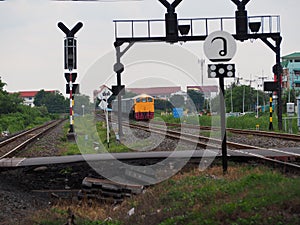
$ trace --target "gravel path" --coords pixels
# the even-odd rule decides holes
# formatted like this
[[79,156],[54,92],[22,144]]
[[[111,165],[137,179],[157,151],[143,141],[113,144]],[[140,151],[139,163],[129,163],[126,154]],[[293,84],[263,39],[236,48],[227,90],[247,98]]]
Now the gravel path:
[[11,178],[11,176],[23,176],[17,171],[5,171],[0,173],[0,181],[1,179],[0,186],[0,225],[11,225],[9,224],[16,225],[29,225],[28,221],[26,217],[27,217],[37,210],[47,208],[48,204],[46,200],[38,197],[31,193],[26,187],[21,185],[17,180]]
[[300,147],[300,142],[294,141],[286,140],[275,138],[264,137],[260,136],[250,135],[232,134],[232,136],[230,136],[229,135],[228,140],[233,142],[242,143],[255,146],[267,148],[287,148]]
[[66,122],[62,122],[64,123],[61,123],[53,129],[45,134],[44,136],[40,138],[35,142],[26,147],[26,148],[22,153],[18,154],[18,157],[40,157],[53,156],[57,156],[61,155],[61,151],[60,147],[62,140],[66,138],[63,131],[63,128]]
[[[34,211],[48,207],[48,203],[46,199],[41,198],[32,193],[25,184],[21,184],[20,180],[24,181],[22,170],[3,171],[2,172],[0,168],[0,225],[28,225],[33,225],[25,218],[31,215]],[[48,133],[33,144],[27,147],[27,151],[22,152],[18,157],[46,156],[59,155],[61,150],[57,147],[61,142],[61,140],[64,136],[62,127],[65,125],[62,123]],[[14,179],[17,177],[19,179]]]

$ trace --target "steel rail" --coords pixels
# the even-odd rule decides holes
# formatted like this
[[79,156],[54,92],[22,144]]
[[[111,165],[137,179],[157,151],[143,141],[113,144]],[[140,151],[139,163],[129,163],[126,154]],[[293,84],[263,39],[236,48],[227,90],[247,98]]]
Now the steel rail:
[[[300,169],[300,165],[292,163],[279,160],[276,158],[288,158],[293,157],[295,158],[300,157],[300,154],[292,152],[286,152],[282,150],[275,149],[265,148],[232,142],[227,142],[227,146],[230,147],[229,152],[233,152],[242,153],[242,154],[261,159],[266,161],[271,162],[298,169]],[[129,124],[123,123],[124,126],[132,127],[136,129],[147,130],[145,131],[153,132],[159,134],[164,135],[171,138],[180,139],[187,142],[195,143],[201,147],[216,148],[220,150],[221,140],[213,138],[209,138],[204,136],[189,134],[171,130],[164,130],[157,127],[151,127],[151,129],[147,126],[139,124]],[[275,156],[269,157],[252,152],[248,152],[252,150],[256,150],[276,153],[283,154],[279,157]],[[282,134],[278,134],[274,132],[269,132],[255,131],[258,135],[264,135],[265,132],[270,135],[274,134],[280,138]],[[180,124],[166,124],[161,122],[156,124],[158,125],[181,126]],[[202,126],[189,125],[188,124],[187,128],[193,128],[198,129]],[[226,130],[239,132],[241,129],[230,129],[232,128]],[[248,134],[254,131],[247,130],[248,131],[242,130],[243,131]],[[291,138],[293,135],[288,134],[284,137]],[[185,124],[183,124],[183,127],[186,127]],[[207,129],[210,127],[204,127]],[[217,129],[216,127],[212,129]],[[244,151],[248,149],[249,151]]]
[[[166,130],[166,131],[157,127],[151,127],[151,131],[147,126],[139,124],[129,124],[128,126],[138,129],[145,130],[150,132],[154,132],[158,134],[166,135],[168,137],[178,139],[196,144],[202,147],[217,148],[219,149],[221,146],[221,140],[215,138],[211,138],[199,135],[190,134],[171,130]],[[232,142],[227,142],[228,147],[242,149],[260,149],[257,147],[243,144]],[[127,126],[127,123],[123,125]]]
[[231,151],[240,153],[245,154],[249,156],[250,156],[261,159],[268,162],[271,162],[282,165],[286,167],[289,167],[293,169],[300,169],[300,165],[293,163],[287,162],[272,158],[268,157],[258,154],[249,152],[245,152],[240,150],[229,150],[229,152]]
[[[16,146],[15,146],[7,152],[1,156],[0,155],[0,159],[11,157],[13,156],[19,151],[25,147],[36,139],[41,136],[45,133],[51,129],[52,129],[65,120],[60,119],[62,120],[58,120],[52,121],[41,126],[28,130],[17,135],[13,137],[9,140],[5,140],[4,143],[2,141],[0,147],[4,147],[9,144],[15,141],[19,138],[26,136],[24,135],[30,135],[32,132],[33,134],[33,135],[22,142]],[[39,131],[37,130],[42,130],[35,134],[34,132]]]
[[[232,142],[227,142],[227,146],[232,148],[228,151],[241,153],[247,155],[268,161],[269,162],[277,163],[286,166],[295,168],[300,169],[300,165],[292,163],[279,160],[276,158],[295,158],[300,157],[300,154],[291,152],[286,152],[281,150],[265,148]],[[167,135],[164,130],[162,131],[158,128],[151,127],[151,132],[160,133],[172,138],[178,138],[184,141],[195,143],[199,145],[211,148],[215,148],[218,144],[220,149],[221,141],[222,140],[195,135],[179,132],[167,130]],[[273,152],[274,153],[279,153],[284,155],[279,156],[281,157],[275,156],[269,157],[255,153],[246,151],[244,150],[250,150],[248,151],[255,150],[264,151],[269,153]],[[142,125],[134,125],[135,128],[140,129],[150,129],[146,126]],[[211,142],[214,144],[207,144],[207,142]]]
[[[230,128],[226,128],[226,131],[228,131],[232,133],[245,134],[261,136],[275,138],[283,139],[288,140],[296,141],[300,141],[300,135],[295,134],[281,133],[267,131],[251,130],[242,129]],[[221,128],[216,127],[204,126],[189,124],[181,123],[183,124],[171,123],[165,123],[157,121],[152,121],[152,123],[160,125],[165,125],[169,127],[181,127],[194,129],[207,130],[218,130]]]

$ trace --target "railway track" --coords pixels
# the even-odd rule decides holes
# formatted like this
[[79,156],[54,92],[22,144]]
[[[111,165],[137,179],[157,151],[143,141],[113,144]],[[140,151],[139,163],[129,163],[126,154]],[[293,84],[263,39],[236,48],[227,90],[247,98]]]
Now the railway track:
[[56,120],[47,123],[41,126],[28,130],[19,133],[0,142],[0,159],[5,158],[9,158],[15,156],[19,151],[23,149],[29,144],[33,142],[38,138],[40,137],[48,131],[55,127],[63,121],[64,120]]
[[[228,156],[231,156],[236,159],[240,157],[243,160],[255,159],[255,160],[269,163],[273,165],[279,166],[290,171],[295,171],[299,172],[300,170],[299,160],[300,154],[296,153],[288,153],[281,150],[263,148],[232,142],[228,142]],[[114,202],[121,201],[130,193],[135,194],[138,190],[139,194],[143,190],[142,186],[125,187],[119,184],[106,181],[102,179],[96,179],[92,177],[87,177],[83,179],[82,188],[84,196],[104,200],[112,198]],[[123,125],[136,129],[145,130],[148,132],[154,132],[165,136],[172,139],[177,139],[179,138],[183,141],[195,143],[207,149],[212,149],[220,157],[220,152],[221,141],[218,139],[214,139],[198,135],[193,135],[169,129],[167,130],[163,130],[158,127],[151,127],[151,131],[147,125],[127,124]],[[145,155],[148,152],[134,152],[132,153],[122,153],[128,162],[133,163],[134,161],[134,165],[145,165]],[[168,152],[152,152],[146,161],[154,160],[159,162],[162,159],[169,157]],[[197,155],[193,156],[190,162],[201,159],[209,156],[204,156],[200,149],[195,151]],[[60,197],[60,192],[64,194],[70,194],[73,190],[66,189],[64,190],[56,192],[51,190],[51,194],[55,194]],[[178,157],[179,161],[186,156],[183,150],[179,155],[172,157]],[[19,166],[25,166],[23,158],[21,163],[15,163]],[[99,156],[99,158],[105,162],[104,155]],[[42,159],[36,159],[37,161],[32,165],[42,165],[36,162]],[[45,165],[51,164],[51,158]],[[69,158],[66,162],[70,164]],[[114,155],[120,157],[121,154]],[[91,156],[95,161],[95,156]],[[73,161],[78,163],[78,159]],[[49,190],[45,192],[49,195]],[[4,157],[12,157],[7,155]],[[144,172],[137,171],[142,174]],[[137,179],[134,175],[133,179]],[[37,191],[43,193],[45,191]],[[82,166],[80,166],[80,167],[82,171]]]
[[[264,137],[277,138],[287,140],[296,141],[300,141],[300,135],[294,134],[282,133],[265,131],[253,130],[240,129],[232,128],[226,128],[226,131],[233,133],[239,134],[250,135],[260,136]],[[221,129],[217,127],[204,126],[200,126],[191,124],[184,124],[186,123],[181,124],[171,123],[165,123],[153,121],[151,122],[156,124],[161,125],[165,124],[166,126],[171,127],[177,128],[181,127],[193,129],[202,130],[206,130],[217,131]]]
[[[136,122],[128,124],[124,123],[124,126],[129,126],[133,128],[155,133],[160,134],[172,139],[179,139],[183,141],[189,142],[206,149],[217,149],[220,153],[221,147],[221,140],[219,139],[211,138],[196,134],[190,134],[176,131],[176,129],[171,128],[184,128],[183,130],[189,129],[202,130],[208,130],[219,131],[220,129],[216,127],[200,126],[189,124],[177,124],[151,121],[151,123],[157,125],[157,127],[152,126],[150,131],[149,125],[134,121]],[[254,157],[260,159],[270,162],[281,164],[288,167],[300,168],[299,161],[300,156],[300,152],[295,152],[287,151],[271,148],[266,148],[250,145],[228,141],[227,140],[228,154],[241,154],[244,156]],[[293,141],[300,141],[300,135],[280,133],[263,131],[249,130],[236,129],[230,128],[226,128],[228,132],[240,134],[274,138]],[[162,129],[158,127],[161,125],[166,126],[171,129]]]
[[[166,137],[174,139],[178,139],[195,144],[196,144],[201,147],[206,148],[219,149],[221,145],[221,141],[220,139],[212,138],[204,136],[191,134],[186,133],[168,129],[169,130],[165,130],[157,127],[151,127],[151,131],[148,126],[139,124],[133,124],[127,125],[129,124],[124,124],[125,126],[129,126],[132,128],[148,131],[154,132],[154,133],[162,135],[166,135]],[[235,149],[257,149],[256,147],[248,145],[232,142],[227,142],[227,146],[230,148]]]
[[[227,141],[228,153],[229,156],[239,154],[243,156],[253,157],[267,162],[280,165],[286,168],[290,168],[299,170],[300,168],[299,160],[300,156],[300,151],[299,153],[270,148],[265,148],[244,144]],[[219,139],[211,138],[199,135],[195,135],[176,131],[168,129],[167,130],[152,126],[150,131],[149,126],[145,125],[137,124],[123,124],[126,126],[130,126],[131,128],[145,130],[149,132],[153,132],[157,134],[164,135],[169,138],[175,139],[179,139],[183,141],[190,142],[206,149],[216,149],[220,150],[221,146],[221,140]],[[292,135],[290,134],[284,135],[273,132],[268,132],[256,131],[252,133],[251,131],[245,131],[244,134],[248,134],[257,135],[275,138],[279,138],[283,137],[284,139],[293,140],[293,137],[299,135]],[[228,132],[232,130],[238,133],[244,130],[234,129],[228,129]],[[174,124],[167,124],[170,126],[174,126]],[[191,126],[188,127],[192,128]],[[197,128],[200,129],[200,127]]]

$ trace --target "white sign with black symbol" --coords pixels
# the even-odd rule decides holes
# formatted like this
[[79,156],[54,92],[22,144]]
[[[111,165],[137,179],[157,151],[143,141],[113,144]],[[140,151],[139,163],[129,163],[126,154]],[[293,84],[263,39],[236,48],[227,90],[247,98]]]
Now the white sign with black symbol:
[[236,42],[232,35],[230,33],[223,31],[215,31],[207,36],[204,43],[204,52],[206,56],[210,61],[215,62],[223,62],[230,61],[234,56],[236,52],[237,47],[236,46]]
[[107,99],[102,99],[100,103],[99,102],[99,107],[104,110],[107,109],[108,104],[106,100]]
[[106,100],[112,95],[112,91],[111,91],[106,87],[104,88],[98,93],[97,97],[101,100],[105,99]]

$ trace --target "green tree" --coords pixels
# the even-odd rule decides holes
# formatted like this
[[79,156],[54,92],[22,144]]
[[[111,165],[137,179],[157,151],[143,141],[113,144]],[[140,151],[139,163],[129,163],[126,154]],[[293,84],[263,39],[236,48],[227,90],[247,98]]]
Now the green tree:
[[243,108],[244,110],[245,111],[254,111],[255,106],[256,102],[256,93],[254,89],[252,87],[245,85],[238,86],[234,83],[232,83],[230,87],[225,90],[225,98],[226,112],[229,112],[233,110],[233,112],[243,112]]
[[155,98],[154,103],[155,110],[161,110],[171,112],[173,107],[171,103],[172,102],[167,101],[169,100],[160,99],[156,99]]
[[0,78],[0,114],[7,114],[16,112],[20,109],[18,107],[23,100],[20,97],[18,93],[11,94],[4,90],[4,88],[6,85],[6,83],[2,82],[1,76]]
[[181,108],[183,107],[185,102],[184,101],[184,97],[180,95],[173,95],[172,97],[171,95],[170,102],[172,103],[173,107],[177,108]]
[[64,113],[68,112],[69,106],[69,100],[67,99],[60,93],[47,92],[43,90],[40,90],[36,95],[34,101],[34,105],[37,106],[45,106],[47,109],[49,113]]
[[194,104],[196,108],[196,109],[198,112],[202,110],[204,106],[204,97],[203,93],[202,93],[198,91],[192,90],[188,90],[187,93],[189,98],[188,99],[187,105],[188,103],[188,105],[192,105]]
[[34,105],[37,106],[41,106],[45,105],[46,100],[47,96],[47,92],[43,91],[45,90],[40,90],[34,97]]
[[132,92],[126,91],[125,92],[125,93],[123,97],[124,98],[132,98],[138,95],[138,94]]
[[79,94],[81,95],[76,95],[74,98],[74,112],[80,115],[82,115],[84,111],[85,114],[91,113],[92,109],[93,111],[94,106],[90,101],[90,97],[86,95],[83,95]]
[[[233,109],[234,112],[240,112],[255,111],[255,109],[257,101],[257,90],[256,90],[248,85],[237,85],[233,83],[230,87],[225,90],[225,100],[226,112],[229,112]],[[263,91],[259,90],[258,93],[259,105],[268,105],[268,101],[269,99],[268,94],[264,93]],[[212,99],[212,111],[215,112],[220,112],[219,105],[220,107],[219,97],[220,99],[219,95]]]
[[32,127],[45,122],[51,119],[46,108],[44,107],[36,107],[32,108],[28,106],[22,104],[22,100],[17,93],[11,94],[5,91],[4,88],[6,84],[0,79],[0,132],[4,131],[8,131],[12,133]]

